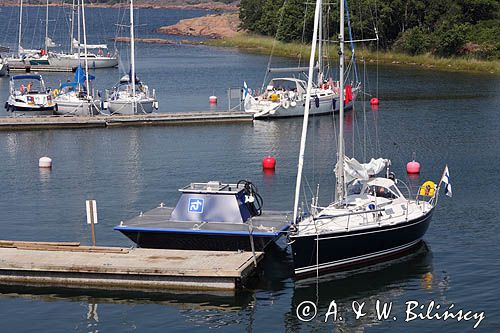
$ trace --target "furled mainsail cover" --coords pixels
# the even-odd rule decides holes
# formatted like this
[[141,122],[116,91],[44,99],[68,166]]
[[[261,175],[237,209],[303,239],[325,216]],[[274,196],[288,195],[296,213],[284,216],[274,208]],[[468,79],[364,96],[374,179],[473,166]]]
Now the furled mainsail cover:
[[357,159],[345,157],[344,169],[345,169],[345,179],[347,183],[355,179],[368,180],[370,176],[374,176],[380,172],[389,164],[390,164],[390,160],[381,158],[375,159],[372,158],[369,163],[361,163],[356,160]]

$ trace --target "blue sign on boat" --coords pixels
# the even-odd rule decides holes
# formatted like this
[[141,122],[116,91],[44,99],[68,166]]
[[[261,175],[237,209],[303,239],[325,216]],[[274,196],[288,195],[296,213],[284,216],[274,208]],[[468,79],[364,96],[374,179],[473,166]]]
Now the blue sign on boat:
[[204,200],[203,199],[195,198],[190,198],[189,201],[188,212],[193,213],[202,213],[203,211]]

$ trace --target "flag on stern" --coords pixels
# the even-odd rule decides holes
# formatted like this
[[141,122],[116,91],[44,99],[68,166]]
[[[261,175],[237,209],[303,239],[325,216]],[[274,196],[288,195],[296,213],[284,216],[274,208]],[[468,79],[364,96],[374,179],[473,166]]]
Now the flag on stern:
[[445,184],[445,194],[450,197],[452,197],[452,190],[450,176],[447,164],[445,167],[441,181]]
[[251,97],[249,89],[247,85],[246,81],[244,81],[243,88],[243,96],[244,106],[246,107]]
[[244,98],[245,100],[248,94],[249,96],[249,91],[246,81],[244,81],[243,89],[244,91]]

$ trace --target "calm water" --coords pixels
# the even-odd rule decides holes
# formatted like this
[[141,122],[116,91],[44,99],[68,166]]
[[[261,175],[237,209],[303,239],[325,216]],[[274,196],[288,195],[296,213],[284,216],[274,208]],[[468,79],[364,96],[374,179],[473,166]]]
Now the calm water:
[[[427,305],[432,299],[444,309],[455,303],[455,309],[484,311],[486,317],[479,326],[478,331],[493,332],[500,327],[498,280],[500,272],[500,231],[497,200],[500,109],[500,80],[495,76],[440,72],[402,67],[380,67],[380,107],[376,112],[368,108],[364,115],[361,103],[344,119],[348,138],[354,137],[354,144],[348,143],[348,153],[363,159],[363,141],[366,136],[368,157],[379,153],[393,161],[393,169],[405,182],[415,186],[428,179],[438,180],[445,163],[449,165],[455,194],[452,199],[442,196],[426,238],[427,248],[391,264],[313,281],[295,282],[292,278],[291,257],[287,249],[274,249],[265,261],[260,280],[246,290],[234,293],[170,293],[152,294],[1,287],[0,293],[0,322],[6,332],[46,331],[57,332],[202,332],[209,331],[238,332],[297,331],[376,332],[398,331],[413,332],[471,332],[475,321],[414,320],[405,324],[405,302],[415,300]],[[84,200],[90,198],[97,199],[100,220],[97,226],[97,242],[101,245],[131,246],[130,242],[111,228],[120,221],[163,202],[173,206],[178,196],[177,188],[194,181],[252,179],[258,186],[268,209],[291,209],[302,119],[286,119],[249,124],[21,132],[0,132],[0,228],[3,239],[90,242],[90,233],[85,221]],[[207,97],[213,93],[223,97],[228,86],[240,86],[244,78],[252,88],[261,85],[268,57],[243,54],[236,51],[195,46],[167,46],[139,45],[138,64],[143,79],[158,90],[163,111],[208,110]],[[332,173],[335,157],[334,128],[339,120],[326,116],[312,119],[306,162],[306,194],[320,182],[320,200],[324,205],[331,199],[334,180]],[[149,16],[153,20],[141,29],[143,35],[151,35],[154,27],[204,12],[157,11],[137,11],[142,23]],[[7,19],[15,10],[2,7],[0,14],[1,29],[14,34],[0,37],[0,44],[15,44],[15,23],[18,19]],[[310,322],[299,322],[295,312],[297,305],[307,300],[318,304],[318,317]],[[416,179],[407,179],[403,167],[411,158],[414,151],[422,165],[422,174]],[[260,158],[269,154],[277,156],[278,166],[275,175],[264,175],[260,168]],[[377,321],[374,308],[375,301],[393,302],[393,312],[388,320]],[[112,37],[117,13],[110,10],[89,10],[94,20],[103,16]],[[111,85],[119,78],[118,70],[97,71],[99,88]],[[336,300],[342,320],[323,322],[331,300]],[[52,172],[42,172],[37,167],[38,157],[49,155],[55,162]],[[356,320],[351,308],[352,301],[364,302],[367,315]],[[6,99],[8,80],[0,80],[0,101]],[[65,74],[46,74],[48,82],[65,80]],[[375,82],[374,68],[369,68],[372,89]],[[369,129],[365,131],[362,120],[365,114]]]

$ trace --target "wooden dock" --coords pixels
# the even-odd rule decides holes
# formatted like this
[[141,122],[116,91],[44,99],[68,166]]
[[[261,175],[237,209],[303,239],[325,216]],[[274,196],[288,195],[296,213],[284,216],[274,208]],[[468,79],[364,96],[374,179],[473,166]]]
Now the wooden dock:
[[40,72],[72,72],[76,71],[72,68],[66,68],[56,67],[48,65],[33,65],[13,66],[11,63],[9,66],[9,71],[14,72],[21,72],[28,73],[35,72],[33,73]]
[[215,124],[237,122],[253,122],[253,115],[245,112],[224,111],[208,112],[187,112],[165,113],[156,113],[140,115],[121,115],[77,116],[34,116],[0,117],[0,130],[8,131],[17,130],[60,129],[89,128],[102,128],[124,126],[182,125],[185,124]]
[[[61,287],[155,291],[169,289],[213,290],[227,290],[236,289],[255,269],[253,253],[246,252],[173,250],[109,247],[98,247],[82,246],[78,243],[0,241],[0,284],[57,286]],[[264,254],[258,251],[255,258],[258,262]]]

